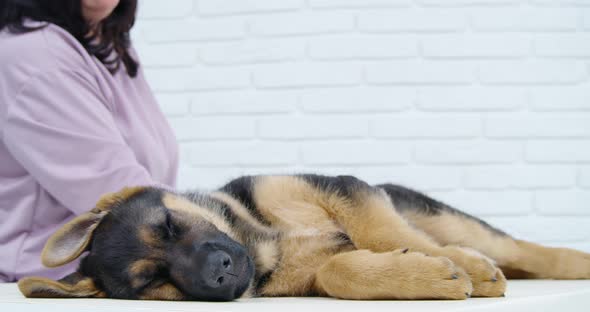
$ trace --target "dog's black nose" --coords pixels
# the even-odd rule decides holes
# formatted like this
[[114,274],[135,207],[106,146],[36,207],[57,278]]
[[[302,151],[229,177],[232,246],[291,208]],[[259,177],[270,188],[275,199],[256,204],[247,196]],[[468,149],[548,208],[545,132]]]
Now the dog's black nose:
[[202,270],[201,271],[202,279],[209,287],[213,288],[217,288],[221,287],[227,283],[227,279],[232,277],[231,271],[233,270],[232,266],[233,266],[232,260],[228,253],[221,250],[217,250],[210,253],[207,257],[206,261]]

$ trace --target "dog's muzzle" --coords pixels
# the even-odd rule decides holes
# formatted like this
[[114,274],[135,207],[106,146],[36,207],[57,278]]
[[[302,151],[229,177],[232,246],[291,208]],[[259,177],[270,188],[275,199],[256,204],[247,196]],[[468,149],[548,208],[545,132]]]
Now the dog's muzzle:
[[190,255],[190,261],[182,261],[191,267],[180,268],[183,276],[181,279],[185,285],[179,285],[186,293],[195,299],[209,301],[227,301],[235,299],[241,296],[249,286],[254,274],[254,267],[253,262],[248,255],[245,247],[228,238],[223,240],[208,241],[196,244]]

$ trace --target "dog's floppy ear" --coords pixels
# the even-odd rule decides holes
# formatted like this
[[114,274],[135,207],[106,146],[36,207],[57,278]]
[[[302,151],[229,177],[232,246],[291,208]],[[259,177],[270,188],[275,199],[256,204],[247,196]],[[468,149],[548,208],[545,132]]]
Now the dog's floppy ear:
[[41,257],[42,263],[47,267],[57,267],[73,261],[83,253],[87,248],[91,240],[92,234],[102,219],[108,212],[94,209],[91,211],[83,214],[73,219],[64,225],[49,238],[44,247]]
[[106,294],[98,289],[91,278],[84,276],[80,272],[75,272],[62,279],[57,281],[42,277],[29,277],[19,280],[18,286],[23,295],[29,298],[79,298],[90,297],[101,298],[106,297]]
[[73,261],[83,253],[87,248],[91,240],[93,232],[103,218],[114,206],[124,202],[134,195],[145,189],[141,187],[127,187],[116,193],[110,193],[101,197],[94,209],[75,218],[64,225],[49,238],[45,245],[41,256],[43,264],[48,267],[57,267]]

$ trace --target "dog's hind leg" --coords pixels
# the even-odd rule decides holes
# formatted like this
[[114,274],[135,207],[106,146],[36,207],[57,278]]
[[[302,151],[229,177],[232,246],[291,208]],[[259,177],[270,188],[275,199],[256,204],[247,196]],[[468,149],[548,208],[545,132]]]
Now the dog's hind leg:
[[538,244],[520,240],[514,240],[518,247],[518,257],[515,261],[501,265],[502,269],[512,278],[527,278],[550,279],[590,279],[590,254],[567,248],[554,248],[542,246]]
[[455,245],[473,248],[494,260],[508,278],[562,279],[590,279],[590,254],[567,248],[552,248],[521,240],[515,239],[506,234],[493,231],[481,223],[463,215],[446,212],[442,212],[439,216],[403,214],[419,228],[434,238],[442,245]]
[[391,252],[377,253],[367,250],[356,250],[335,255],[322,266],[316,274],[315,287],[319,293],[339,298],[364,300],[377,299],[465,299],[471,295],[472,289],[471,281],[464,271],[447,258],[441,257],[430,257],[420,253],[399,250]]
[[566,248],[551,248],[513,238],[509,235],[476,218],[452,208],[445,204],[432,199],[418,192],[399,186],[389,184],[378,186],[389,194],[396,209],[415,226],[432,237],[441,245],[452,245],[472,248],[493,259],[502,270],[508,278],[537,278],[560,279],[590,279],[590,254]]

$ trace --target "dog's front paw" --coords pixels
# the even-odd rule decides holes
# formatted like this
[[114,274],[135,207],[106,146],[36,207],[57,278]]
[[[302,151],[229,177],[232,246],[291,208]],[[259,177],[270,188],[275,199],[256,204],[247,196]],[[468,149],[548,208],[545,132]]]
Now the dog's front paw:
[[473,291],[472,296],[477,297],[500,297],[504,295],[506,291],[507,282],[505,277],[501,270],[496,266],[492,260],[475,250],[469,248],[454,246],[447,246],[443,248],[443,255],[448,257],[457,265],[464,269],[470,277],[473,285]]
[[409,252],[406,250],[393,252],[398,254],[401,261],[400,267],[406,268],[402,275],[406,281],[402,284],[407,294],[404,299],[448,299],[461,300],[471,297],[473,288],[470,278],[464,270],[456,265],[450,259],[443,257],[433,257],[417,252]]

